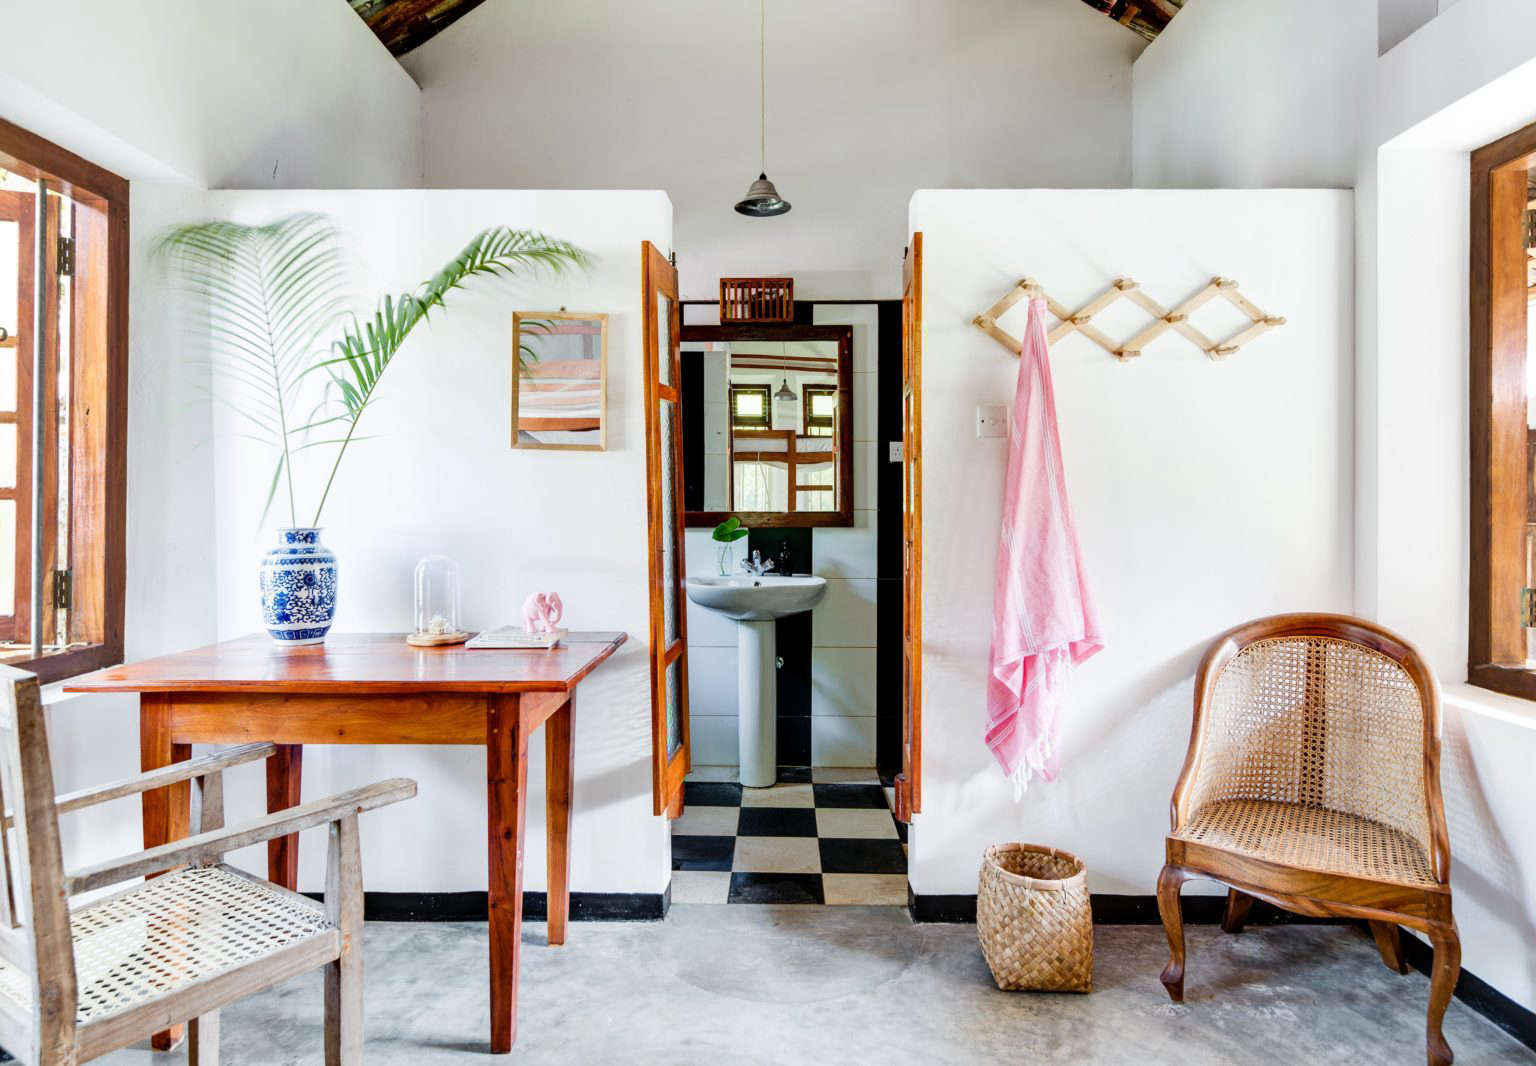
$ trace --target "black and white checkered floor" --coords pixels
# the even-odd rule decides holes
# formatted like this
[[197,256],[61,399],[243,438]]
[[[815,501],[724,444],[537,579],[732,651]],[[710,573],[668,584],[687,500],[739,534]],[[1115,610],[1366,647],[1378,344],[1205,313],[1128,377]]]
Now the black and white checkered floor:
[[889,792],[870,769],[780,768],[780,783],[768,789],[744,788],[735,782],[733,768],[701,768],[684,783],[684,814],[672,824],[673,903],[711,903],[907,905],[907,861],[904,829],[891,814]]

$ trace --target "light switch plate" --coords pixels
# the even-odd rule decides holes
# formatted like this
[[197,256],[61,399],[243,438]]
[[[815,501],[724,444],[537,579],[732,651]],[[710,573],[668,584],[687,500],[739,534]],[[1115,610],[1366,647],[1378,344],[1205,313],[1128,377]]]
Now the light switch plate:
[[976,438],[1003,437],[1007,436],[1007,427],[1006,423],[1007,411],[1006,405],[998,404],[978,404],[976,410]]
[[890,441],[888,447],[889,447],[888,462],[895,463],[899,463],[903,461],[903,443],[900,441]]

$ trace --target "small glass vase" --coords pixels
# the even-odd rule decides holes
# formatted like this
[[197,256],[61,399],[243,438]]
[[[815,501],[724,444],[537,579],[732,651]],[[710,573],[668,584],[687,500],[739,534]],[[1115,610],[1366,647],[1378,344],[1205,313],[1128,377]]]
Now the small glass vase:
[[731,576],[732,571],[731,567],[733,560],[734,552],[731,543],[717,543],[717,565],[719,576],[726,577]]

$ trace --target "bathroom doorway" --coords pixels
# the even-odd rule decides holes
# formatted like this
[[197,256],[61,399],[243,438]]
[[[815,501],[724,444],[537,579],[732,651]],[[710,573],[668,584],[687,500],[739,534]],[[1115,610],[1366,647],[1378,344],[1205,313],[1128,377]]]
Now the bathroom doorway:
[[[761,902],[907,904],[905,827],[894,819],[894,780],[902,771],[903,595],[901,301],[793,300],[791,316],[774,323],[722,323],[716,300],[682,300],[676,380],[682,392],[681,461],[676,481],[683,485],[685,576],[720,576],[721,554],[728,573],[741,576],[754,551],[770,573],[824,577],[830,589],[822,605],[767,623],[776,630],[774,738],[778,765],[769,787],[745,787],[740,766],[739,641],[735,621],[689,600],[688,579],[679,590],[687,616],[687,731],[689,760],[679,817],[672,820],[672,900],[681,903]],[[751,530],[722,553],[712,530],[734,516]],[[776,486],[788,484],[791,433],[798,489],[792,512]],[[658,431],[650,440],[659,455],[672,454]],[[659,339],[659,315],[646,331]],[[738,469],[767,463],[769,470]]]

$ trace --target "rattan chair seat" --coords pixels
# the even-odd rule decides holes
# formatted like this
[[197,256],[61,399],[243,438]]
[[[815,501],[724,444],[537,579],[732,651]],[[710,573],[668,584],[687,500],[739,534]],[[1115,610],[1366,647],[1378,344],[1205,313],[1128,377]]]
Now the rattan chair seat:
[[1204,803],[1172,837],[1287,867],[1419,887],[1437,886],[1428,854],[1413,836],[1376,821],[1325,807],[1266,800],[1230,800]]
[[[320,904],[223,866],[182,869],[81,907],[70,914],[79,991],[77,1013],[78,1023],[94,1022],[263,959],[306,940],[336,933]],[[22,1004],[30,1001],[29,976],[0,960],[0,994]]]

